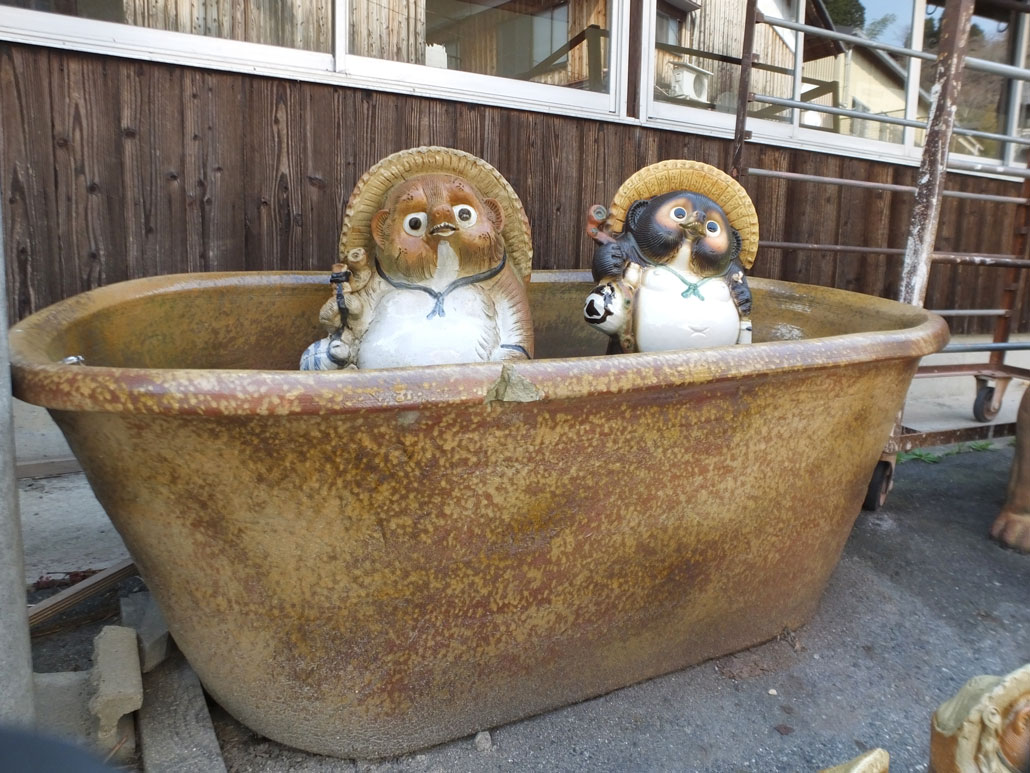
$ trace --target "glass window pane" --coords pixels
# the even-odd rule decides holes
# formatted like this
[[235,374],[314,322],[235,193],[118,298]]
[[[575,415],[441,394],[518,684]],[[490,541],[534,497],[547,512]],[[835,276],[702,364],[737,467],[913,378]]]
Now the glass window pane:
[[609,0],[537,0],[533,2],[485,2],[478,0],[350,0],[352,12],[350,52],[357,55],[602,92],[609,90]]
[[97,20],[122,23],[143,27],[310,50],[326,53],[331,52],[332,36],[332,0],[0,0],[0,4]]
[[[1005,144],[995,139],[962,135],[961,129],[1006,135],[1011,81],[1002,76],[966,68],[963,73],[957,104],[955,126],[950,151],[994,160],[1001,159]],[[1006,64],[1015,62],[1014,40],[1018,15],[1013,11],[998,8],[992,10],[990,16],[974,15],[971,23],[967,53],[969,57]],[[937,53],[943,12],[939,0],[927,2],[924,49]],[[924,67],[920,88],[926,93],[932,87],[935,75],[934,67],[929,64]]]
[[[903,141],[903,126],[873,120],[874,115],[905,118],[908,57],[810,35],[805,40],[802,100],[817,105],[824,105],[871,115],[869,119],[820,113],[815,110],[802,112],[801,125],[868,139],[899,143]],[[807,2],[806,23],[898,46],[910,47],[914,3],[910,0],[832,0],[824,3]]]
[[[654,26],[655,74],[654,95],[657,100],[728,113],[737,111],[745,12],[745,0],[658,0]],[[759,60],[752,71],[751,89],[757,93],[786,98],[792,94],[795,36],[793,32],[760,25],[756,29],[755,49]],[[793,0],[759,0],[759,10],[770,16],[793,18]],[[752,115],[772,119],[789,118],[789,112],[780,107],[757,104],[752,106]]]

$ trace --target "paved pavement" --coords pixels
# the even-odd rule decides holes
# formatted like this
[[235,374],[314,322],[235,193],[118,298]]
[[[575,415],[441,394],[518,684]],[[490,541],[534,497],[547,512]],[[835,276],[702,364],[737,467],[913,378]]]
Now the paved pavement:
[[[913,459],[899,465],[895,488],[882,511],[861,514],[814,620],[790,637],[492,731],[490,741],[465,739],[392,761],[359,764],[295,752],[255,736],[215,707],[215,723],[230,770],[249,771],[594,771],[811,771],[852,758],[864,749],[882,745],[892,754],[892,771],[925,770],[931,711],[975,674],[1008,672],[1030,660],[1030,558],[1002,548],[987,538],[987,530],[1002,503],[1013,449],[1004,439],[987,451],[954,448],[929,450],[924,461]],[[28,582],[46,573],[102,568],[123,559],[126,551],[79,474],[20,482]],[[971,424],[972,377],[917,380],[906,408],[906,424],[925,431]],[[44,413],[15,401],[18,463],[61,459],[70,454]],[[1012,422],[1024,383],[1011,387],[999,420]]]

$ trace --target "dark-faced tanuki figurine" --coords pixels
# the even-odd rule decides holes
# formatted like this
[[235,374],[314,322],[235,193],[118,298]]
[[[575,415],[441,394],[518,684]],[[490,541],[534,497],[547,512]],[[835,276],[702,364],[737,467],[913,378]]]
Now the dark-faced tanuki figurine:
[[532,257],[529,224],[517,195],[494,168],[470,154],[448,148],[428,147],[398,152],[378,163],[360,179],[347,206],[340,242],[341,262],[334,265],[331,280],[335,291],[319,315],[328,337],[311,345],[302,356],[300,369],[383,368],[532,358],[533,336],[524,282],[528,279]]
[[609,352],[641,352],[708,347],[751,342],[751,295],[744,272],[754,261],[758,239],[758,219],[753,204],[740,184],[713,166],[688,160],[668,160],[646,167],[629,178],[618,191],[609,210],[595,204],[588,218],[588,232],[597,243],[592,266],[596,286],[584,303],[584,319],[613,339]]

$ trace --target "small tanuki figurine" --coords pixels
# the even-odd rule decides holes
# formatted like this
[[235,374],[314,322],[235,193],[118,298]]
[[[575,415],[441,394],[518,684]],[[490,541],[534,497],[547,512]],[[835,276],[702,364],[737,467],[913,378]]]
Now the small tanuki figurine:
[[328,336],[308,347],[301,359],[302,370],[323,370],[353,367],[368,369],[532,358],[533,336],[525,285],[531,269],[532,251],[528,219],[514,190],[493,166],[467,153],[450,148],[424,147],[398,152],[380,161],[359,180],[348,203],[340,239],[341,262],[334,265],[330,280],[335,290],[319,314]]
[[751,296],[744,273],[756,256],[759,224],[753,204],[740,184],[713,166],[689,160],[668,160],[640,169],[620,187],[609,210],[595,204],[588,217],[587,233],[597,242],[592,267],[597,287],[588,295],[584,307],[585,320],[613,338],[608,352],[639,352],[708,347],[751,342]]

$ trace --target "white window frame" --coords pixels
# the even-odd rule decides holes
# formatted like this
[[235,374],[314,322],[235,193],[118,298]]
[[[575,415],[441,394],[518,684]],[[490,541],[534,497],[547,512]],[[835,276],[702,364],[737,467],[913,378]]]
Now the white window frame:
[[[793,109],[790,122],[750,118],[747,123],[754,142],[774,144],[783,147],[909,165],[919,165],[923,148],[915,142],[917,129],[903,127],[901,144],[812,129],[801,126],[799,110]],[[654,21],[658,0],[644,0],[643,35],[639,109],[645,123],[666,129],[723,138],[734,137],[735,115],[661,101],[654,97],[655,70]],[[918,116],[920,74],[924,61],[909,56],[906,71],[906,117],[914,119]],[[913,0],[912,48],[921,49],[923,42],[923,26],[920,22],[925,17],[926,0]],[[1001,159],[953,153],[951,159],[991,166],[1011,164],[1014,152],[1012,143],[1008,143],[1005,157]],[[795,63],[794,100],[800,100],[802,88],[802,54],[804,46],[804,33],[798,32],[798,45],[794,47]],[[1025,41],[1030,40],[1030,14],[1023,14],[1016,34],[1022,46],[1021,50],[1026,57]],[[1015,126],[1013,111],[1017,108],[1019,93],[1030,86],[1011,79],[1013,98],[1010,104],[1009,128]],[[792,0],[793,21],[803,22],[804,0]]]
[[[920,151],[910,140],[905,145],[811,129],[801,126],[799,110],[791,110],[791,121],[775,121],[752,118],[747,122],[753,141],[770,143],[779,146],[839,155],[843,154],[877,160],[899,163],[918,163]],[[640,111],[649,123],[664,128],[725,138],[734,137],[735,114],[693,108],[659,100],[654,98],[655,66],[654,28],[652,22],[657,6],[656,0],[644,0],[643,48],[648,54],[642,63],[640,88],[641,100]],[[793,99],[799,100],[802,88],[801,73],[804,33],[797,32],[798,45],[793,47],[795,58],[795,78]],[[805,3],[795,0],[792,5],[795,21],[801,22]],[[916,12],[921,12],[926,0],[915,0]],[[918,67],[919,59],[910,59]],[[918,84],[918,69],[914,83]],[[912,79],[910,66],[909,84]]]
[[350,0],[334,0],[336,7],[334,26],[334,51],[325,53],[149,28],[0,5],[0,40],[180,65],[285,78],[582,117],[627,120],[624,106],[627,87],[629,0],[611,0],[609,72],[609,93],[601,93],[499,77],[358,56],[348,52]]
[[[161,30],[0,5],[0,40],[187,66],[283,78],[632,124],[727,139],[734,136],[735,115],[662,102],[654,98],[655,67],[654,42],[657,0],[642,0],[641,47],[637,106],[631,111],[627,102],[630,40],[629,23],[631,0],[611,0],[609,48],[609,93],[603,93],[359,56],[348,52],[350,0],[335,0],[333,51],[326,53]],[[754,142],[909,165],[918,165],[922,148],[915,143],[916,130],[906,127],[900,144],[809,129],[800,125],[797,109],[789,123],[750,118],[748,125]],[[906,115],[916,116],[921,60],[909,58]],[[994,166],[1012,161],[1014,144],[1008,143],[1006,157],[1000,160],[952,153],[952,158]],[[795,48],[795,100],[800,95],[802,34],[797,32],[801,45]],[[1030,14],[1024,14],[1016,34],[1019,41],[1030,40]],[[923,19],[926,0],[914,0],[914,19]],[[922,24],[913,25],[915,49],[922,45]],[[1017,120],[1018,99],[1013,99],[1010,120]],[[1017,81],[1012,90],[1015,97],[1028,87]],[[792,0],[796,18],[801,14],[802,0]]]

